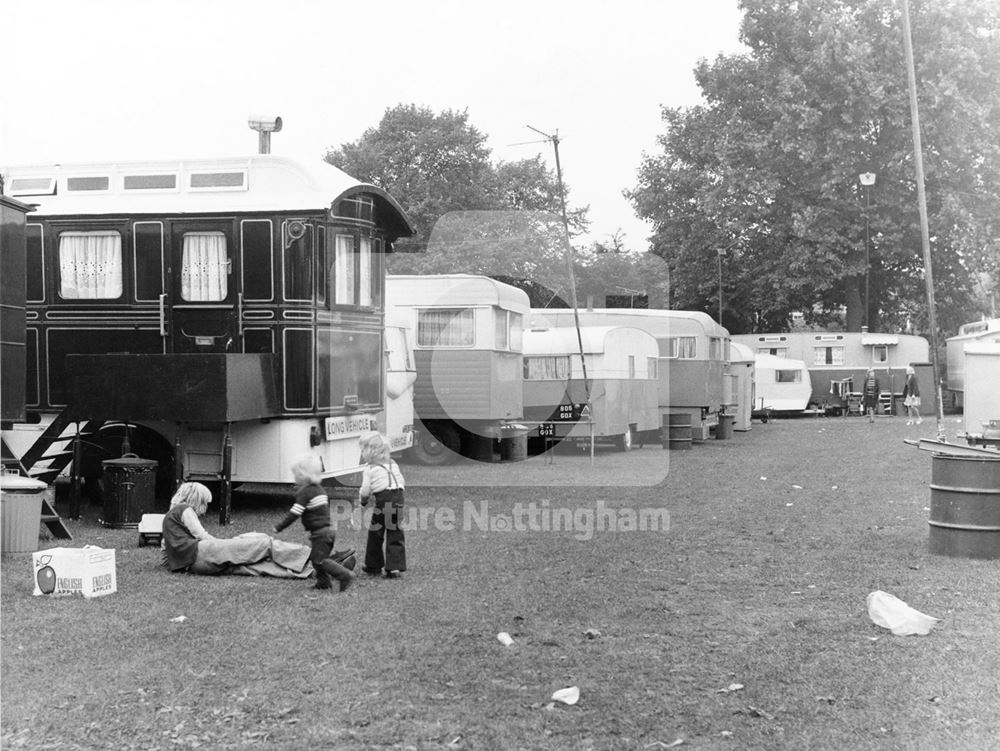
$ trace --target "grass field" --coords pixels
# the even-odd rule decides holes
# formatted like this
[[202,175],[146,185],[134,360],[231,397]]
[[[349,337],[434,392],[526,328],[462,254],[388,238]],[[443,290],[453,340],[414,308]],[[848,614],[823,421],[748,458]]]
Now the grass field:
[[[158,567],[158,551],[138,546],[135,531],[103,529],[93,508],[73,526],[74,545],[93,544],[117,549],[118,593],[99,599],[32,597],[30,553],[5,557],[2,566],[2,743],[3,749],[665,749],[991,749],[1000,733],[1000,562],[933,556],[927,552],[931,455],[904,444],[903,438],[933,435],[933,420],[912,428],[899,419],[820,418],[775,421],[683,452],[648,447],[625,454],[599,454],[592,469],[586,457],[559,455],[546,467],[461,465],[443,470],[405,466],[409,507],[425,514],[406,534],[410,569],[401,580],[362,579],[345,594],[316,593],[306,581],[173,575]],[[943,621],[928,637],[898,637],[870,623],[864,597],[878,588]],[[211,508],[206,527],[221,535],[267,529],[286,510],[283,502],[248,498],[236,508],[234,526],[219,531]],[[627,521],[650,508],[669,511],[670,529],[630,531]],[[577,514],[571,529],[541,531],[547,513]],[[579,704],[550,703],[554,690],[579,686]],[[344,531],[338,546],[364,547],[360,532]],[[533,502],[541,515],[524,530],[522,509]],[[665,471],[666,479],[655,486],[636,481]],[[604,529],[585,523],[604,508]],[[504,648],[495,637],[509,632],[515,643]],[[302,531],[292,528],[281,537],[299,541]]]

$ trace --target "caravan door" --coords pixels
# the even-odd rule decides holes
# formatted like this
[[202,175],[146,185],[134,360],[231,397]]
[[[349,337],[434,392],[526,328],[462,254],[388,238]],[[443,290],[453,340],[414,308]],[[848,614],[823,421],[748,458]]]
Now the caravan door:
[[170,351],[177,353],[242,353],[242,343],[238,325],[239,275],[234,267],[236,253],[231,222],[209,221],[186,221],[173,224],[170,243],[171,251],[170,294],[171,302]]

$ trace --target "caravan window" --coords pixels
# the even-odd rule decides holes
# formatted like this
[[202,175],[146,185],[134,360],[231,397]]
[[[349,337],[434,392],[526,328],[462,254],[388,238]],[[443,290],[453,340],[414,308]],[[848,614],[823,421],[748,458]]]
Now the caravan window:
[[498,350],[507,350],[509,346],[509,333],[508,312],[501,309],[495,309],[494,324],[494,347]]
[[181,281],[181,296],[184,301],[193,302],[223,301],[228,296],[228,276],[230,269],[225,236],[222,232],[212,231],[210,232],[191,232],[183,234]]
[[60,296],[64,299],[118,299],[123,294],[122,245],[121,235],[115,231],[91,231],[87,232],[64,232],[59,237]]
[[780,383],[799,383],[802,379],[802,374],[800,370],[775,370],[775,382]]
[[886,363],[888,360],[888,345],[875,345],[872,350],[873,356],[873,362],[878,363]]
[[510,330],[509,349],[514,352],[521,352],[523,349],[523,330],[522,315],[517,313],[508,312]]
[[647,378],[652,379],[658,379],[658,358],[654,357],[647,357]]
[[538,356],[524,358],[523,376],[525,380],[564,380],[569,378],[570,368],[570,356]]
[[813,365],[843,365],[845,361],[845,348],[842,346],[816,346],[814,349],[814,356]]
[[372,242],[371,238],[362,236],[360,239],[360,251],[358,257],[359,298],[359,305],[370,308],[373,304],[372,285]]
[[417,346],[473,346],[475,342],[474,319],[474,311],[470,307],[461,309],[426,309],[418,311],[417,338]]
[[509,311],[498,309],[495,313],[494,325],[495,329],[495,336],[494,345],[497,350],[520,352],[523,348],[522,315]]
[[758,347],[756,352],[771,355],[778,357],[787,358],[788,347],[765,347]]
[[697,356],[697,341],[696,337],[683,336],[681,337],[668,337],[666,340],[666,352],[664,356],[673,359],[695,359]]
[[334,260],[332,268],[332,278],[330,282],[333,289],[332,299],[334,304],[341,305],[355,305],[355,276],[354,253],[354,237],[350,235],[335,235],[335,243]]

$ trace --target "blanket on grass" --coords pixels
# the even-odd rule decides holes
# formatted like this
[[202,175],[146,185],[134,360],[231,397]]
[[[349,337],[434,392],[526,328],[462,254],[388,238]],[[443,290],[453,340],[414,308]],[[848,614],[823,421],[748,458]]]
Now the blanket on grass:
[[304,579],[313,575],[313,569],[309,559],[311,548],[306,545],[288,542],[274,538],[268,538],[270,542],[269,557],[251,563],[232,565],[225,573],[234,575],[263,576]]

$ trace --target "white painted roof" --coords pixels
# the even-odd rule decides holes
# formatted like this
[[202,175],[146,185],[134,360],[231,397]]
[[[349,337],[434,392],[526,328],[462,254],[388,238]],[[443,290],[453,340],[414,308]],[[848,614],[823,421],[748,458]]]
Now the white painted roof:
[[466,274],[439,274],[435,275],[387,275],[386,280],[386,306],[407,307],[436,307],[489,305],[516,312],[526,316],[531,308],[528,296],[523,290],[482,275]]
[[645,352],[634,352],[634,354],[644,354],[651,357],[657,356],[658,348],[655,338],[640,328],[620,326],[580,326],[579,340],[576,326],[561,326],[544,329],[525,330],[523,342],[523,355],[546,355],[579,354],[582,340],[584,354],[600,354],[606,351],[608,343],[616,336],[629,336],[633,342],[640,341],[645,345]]
[[[413,235],[413,229],[400,205],[382,188],[361,182],[322,160],[307,162],[268,154],[229,158],[7,166],[2,167],[8,194],[37,208],[31,218],[61,216],[118,216],[293,211],[328,211],[340,200],[360,194],[370,194],[382,210],[387,226],[399,236]],[[108,189],[71,190],[70,185],[90,179],[106,184]],[[151,178],[168,187],[148,188],[125,187]],[[219,185],[212,175],[228,175],[230,185]]]
[[[642,329],[656,337],[677,336],[688,334],[696,334],[725,338],[729,336],[729,332],[708,315],[699,311],[691,311],[652,309],[615,308],[579,308],[578,313],[581,324],[588,326],[611,325],[624,325]],[[573,309],[533,308],[531,311],[532,325],[544,326],[547,320],[550,325],[566,325],[573,322]]]

